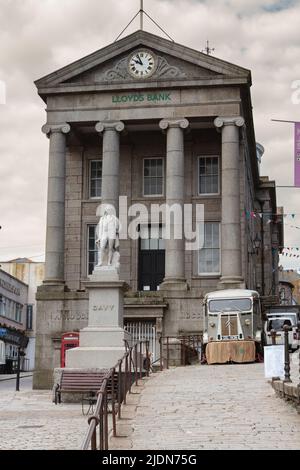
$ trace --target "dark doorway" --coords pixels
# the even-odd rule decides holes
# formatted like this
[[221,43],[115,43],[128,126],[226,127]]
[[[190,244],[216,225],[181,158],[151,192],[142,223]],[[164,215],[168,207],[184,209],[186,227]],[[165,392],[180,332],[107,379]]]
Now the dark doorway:
[[139,283],[138,287],[140,291],[157,291],[165,276],[165,242],[162,236],[162,226],[152,228],[152,233],[149,227],[143,225],[140,229],[139,250]]

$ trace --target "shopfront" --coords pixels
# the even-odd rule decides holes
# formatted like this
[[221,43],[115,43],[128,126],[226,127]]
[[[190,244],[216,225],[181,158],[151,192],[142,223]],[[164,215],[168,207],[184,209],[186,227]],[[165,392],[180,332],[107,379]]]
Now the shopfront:
[[[25,334],[26,324],[26,313],[28,294],[28,286],[24,283],[3,271],[0,269],[0,373],[12,373],[16,367],[19,349],[23,351],[27,348],[28,339]],[[26,358],[22,356],[21,369],[26,370]]]

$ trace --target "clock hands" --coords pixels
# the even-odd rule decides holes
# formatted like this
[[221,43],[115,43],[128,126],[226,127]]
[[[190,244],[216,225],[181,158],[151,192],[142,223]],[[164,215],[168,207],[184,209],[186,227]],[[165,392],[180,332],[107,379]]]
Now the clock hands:
[[137,57],[139,62],[135,62],[138,63],[141,65],[143,65],[143,62],[142,62],[140,57],[138,53],[137,56],[135,57]]

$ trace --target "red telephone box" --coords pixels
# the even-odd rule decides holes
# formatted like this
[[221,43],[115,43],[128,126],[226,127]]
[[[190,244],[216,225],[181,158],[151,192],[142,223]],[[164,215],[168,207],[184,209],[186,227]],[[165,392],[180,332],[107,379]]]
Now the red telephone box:
[[62,335],[61,346],[61,367],[64,368],[65,366],[65,355],[67,350],[70,349],[74,348],[79,346],[79,332],[68,332],[70,333],[65,333]]

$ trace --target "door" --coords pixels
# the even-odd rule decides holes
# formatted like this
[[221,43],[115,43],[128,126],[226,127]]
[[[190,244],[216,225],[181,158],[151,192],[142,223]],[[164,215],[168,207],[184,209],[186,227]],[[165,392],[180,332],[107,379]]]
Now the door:
[[151,231],[149,226],[141,226],[140,229],[139,252],[139,278],[138,287],[140,291],[157,291],[165,276],[165,242],[162,236],[162,226],[152,227]]

